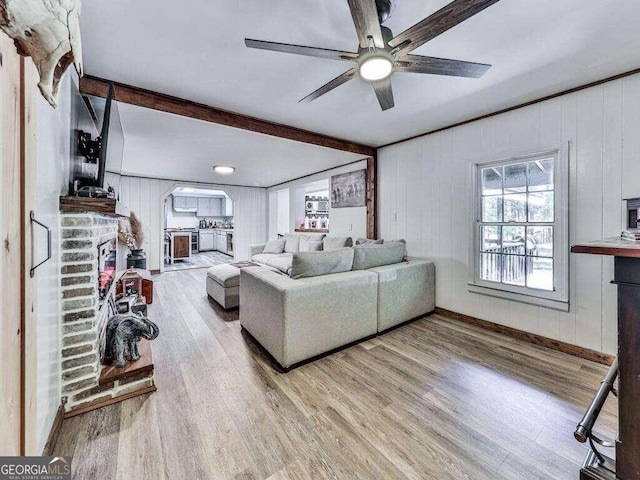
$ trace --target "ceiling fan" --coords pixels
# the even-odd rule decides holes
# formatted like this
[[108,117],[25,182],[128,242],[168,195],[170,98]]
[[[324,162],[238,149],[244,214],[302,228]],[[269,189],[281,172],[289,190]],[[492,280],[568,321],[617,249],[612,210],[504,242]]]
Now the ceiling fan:
[[455,0],[439,10],[398,35],[394,37],[390,29],[381,25],[389,18],[393,0],[347,0],[355,26],[359,41],[358,53],[349,52],[250,39],[245,39],[246,46],[252,48],[324,58],[357,63],[353,67],[304,98],[299,102],[309,102],[325,94],[359,75],[363,79],[371,83],[382,109],[387,110],[394,106],[391,78],[393,72],[417,73],[479,78],[489,69],[491,65],[425,56],[414,55],[410,52],[455,26],[494,4],[500,0]]

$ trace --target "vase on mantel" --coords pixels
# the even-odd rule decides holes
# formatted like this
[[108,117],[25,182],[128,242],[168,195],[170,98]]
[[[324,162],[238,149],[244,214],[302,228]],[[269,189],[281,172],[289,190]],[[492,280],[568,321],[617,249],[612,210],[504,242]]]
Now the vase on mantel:
[[146,255],[143,249],[131,249],[131,253],[127,254],[127,268],[146,269]]

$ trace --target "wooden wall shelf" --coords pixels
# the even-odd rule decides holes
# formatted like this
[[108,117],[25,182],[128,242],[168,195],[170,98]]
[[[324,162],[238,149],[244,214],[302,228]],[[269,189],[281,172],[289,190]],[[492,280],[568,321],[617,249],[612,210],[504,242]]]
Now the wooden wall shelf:
[[151,342],[143,338],[138,344],[140,359],[133,363],[127,363],[124,367],[118,368],[111,366],[103,366],[101,372],[99,379],[99,385],[102,385],[146,372],[152,372],[154,368],[151,349]]
[[329,229],[308,229],[298,228],[294,230],[296,231],[295,232],[317,233],[329,233]]
[[109,216],[122,217],[130,217],[129,209],[123,204],[115,199],[93,198],[70,196],[60,196],[60,211],[64,213],[97,213]]

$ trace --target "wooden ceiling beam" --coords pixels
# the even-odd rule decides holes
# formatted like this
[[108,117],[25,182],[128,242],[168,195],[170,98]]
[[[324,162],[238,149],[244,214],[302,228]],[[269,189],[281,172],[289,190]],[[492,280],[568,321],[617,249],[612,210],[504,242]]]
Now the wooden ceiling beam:
[[369,157],[375,155],[376,149],[370,146],[355,143],[325,135],[240,114],[219,109],[190,101],[95,77],[85,75],[80,81],[80,93],[105,98],[107,94],[109,83],[113,83],[115,90],[115,99],[120,102],[217,124],[290,140],[363,155]]

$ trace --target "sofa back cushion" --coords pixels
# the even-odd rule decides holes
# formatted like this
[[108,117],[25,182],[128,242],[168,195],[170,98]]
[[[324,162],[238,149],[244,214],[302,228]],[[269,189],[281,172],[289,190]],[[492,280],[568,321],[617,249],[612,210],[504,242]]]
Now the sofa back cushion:
[[341,249],[353,246],[353,241],[351,237],[330,237],[328,236],[323,239],[323,251],[329,251]]
[[314,252],[323,250],[323,244],[322,240],[316,241],[312,241],[308,240],[304,241],[301,240],[299,247],[299,252]]
[[271,254],[280,254],[284,252],[285,246],[285,240],[281,239],[276,240],[272,240],[267,242],[262,253]]
[[358,238],[356,241],[356,245],[371,244],[383,244],[385,240],[381,239],[375,240],[377,239]]
[[355,245],[354,250],[353,270],[364,270],[375,267],[380,266],[398,263],[402,262],[405,255],[405,251],[406,247],[404,243],[400,242],[395,242],[391,243]]
[[299,251],[299,245],[301,236],[288,233],[283,236],[283,240],[285,241],[284,253],[295,253]]
[[294,279],[317,276],[335,273],[350,271],[352,268],[354,256],[354,250],[350,248],[329,251],[307,252],[298,252],[293,255],[293,259],[290,277]]

